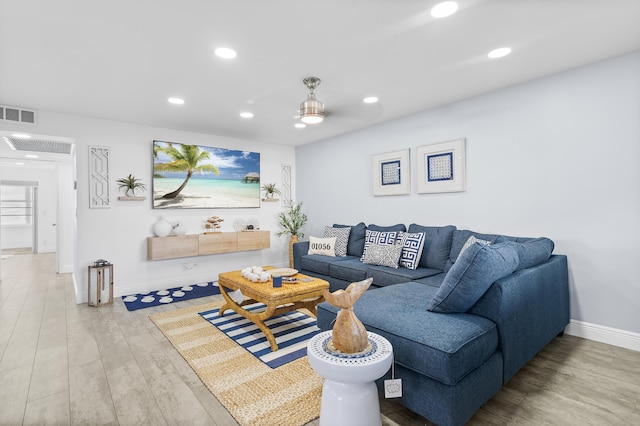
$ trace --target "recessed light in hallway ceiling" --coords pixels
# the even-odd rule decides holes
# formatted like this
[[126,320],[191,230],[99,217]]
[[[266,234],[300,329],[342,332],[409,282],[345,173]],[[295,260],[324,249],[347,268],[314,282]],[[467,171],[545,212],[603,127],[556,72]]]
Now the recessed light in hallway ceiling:
[[511,53],[512,49],[508,47],[502,47],[493,50],[488,53],[488,57],[494,59],[503,57],[508,55]]
[[27,134],[15,133],[11,135],[13,138],[22,139],[30,139],[31,137],[31,136]]
[[431,15],[436,18],[443,18],[451,15],[456,12],[458,8],[458,4],[453,1],[445,1],[434,6],[431,10]]
[[221,58],[226,59],[232,59],[236,57],[238,53],[234,50],[230,48],[224,47],[219,47],[214,50],[215,55]]

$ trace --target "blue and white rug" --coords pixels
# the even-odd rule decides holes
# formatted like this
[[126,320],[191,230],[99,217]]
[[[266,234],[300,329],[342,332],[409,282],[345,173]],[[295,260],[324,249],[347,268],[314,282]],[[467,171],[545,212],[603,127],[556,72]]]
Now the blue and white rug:
[[[270,367],[275,368],[307,355],[307,342],[320,331],[316,324],[316,319],[298,311],[293,311],[268,319],[265,323],[273,333],[278,345],[278,350],[274,352],[271,351],[270,345],[265,335],[255,324],[229,309],[222,318],[218,316],[219,308],[199,313],[203,318],[212,324],[234,341]],[[258,312],[265,309],[265,305],[260,302],[242,307],[248,310]]]
[[122,299],[126,307],[130,311],[146,308],[154,306],[182,301],[197,298],[218,294],[221,294],[217,282],[204,282],[188,286],[178,287],[165,290],[123,296]]

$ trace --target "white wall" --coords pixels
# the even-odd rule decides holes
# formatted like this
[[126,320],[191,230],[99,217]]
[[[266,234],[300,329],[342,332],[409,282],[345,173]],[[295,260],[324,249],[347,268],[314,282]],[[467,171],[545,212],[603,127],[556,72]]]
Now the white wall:
[[[153,210],[150,196],[152,173],[152,143],[153,139],[257,152],[261,153],[261,177],[263,182],[276,182],[281,189],[281,164],[295,164],[295,151],[291,147],[196,133],[129,124],[39,110],[37,133],[73,138],[76,142],[77,204],[77,239],[74,269],[78,301],[86,301],[87,289],[87,266],[100,257],[114,263],[114,292],[116,296],[206,281],[216,280],[219,272],[255,265],[288,266],[288,246],[286,237],[278,237],[277,214],[283,209],[279,203],[263,203],[260,209],[173,209]],[[222,231],[232,231],[235,218],[257,218],[262,229],[272,230],[271,249],[265,250],[160,261],[147,261],[146,239],[153,235],[152,228],[158,217],[164,216],[171,221],[179,220],[186,224],[188,234],[203,232],[202,224],[205,219],[214,214],[225,218]],[[89,209],[88,146],[109,146],[111,150],[110,172],[111,209]],[[130,172],[147,184],[147,192],[136,194],[148,196],[144,202],[117,201],[119,195],[116,179],[126,177]],[[76,203],[69,194],[61,203]],[[189,270],[184,267],[184,263],[195,263],[196,267]],[[68,233],[73,233],[73,226],[69,225]]]
[[[638,272],[640,225],[640,52],[631,54],[431,110],[391,122],[298,148],[296,152],[298,195],[311,219],[305,234],[320,236],[324,226],[335,222],[351,224],[361,221],[383,225],[414,222],[425,225],[455,224],[458,228],[520,236],[548,236],[556,242],[555,253],[567,254],[570,268],[571,316],[575,323],[585,323],[626,332],[640,346],[640,283]],[[372,197],[372,154],[410,148],[413,162],[418,146],[466,137],[467,192],[434,195],[418,194],[414,183],[410,196]],[[412,182],[416,182],[416,167],[412,162]]]

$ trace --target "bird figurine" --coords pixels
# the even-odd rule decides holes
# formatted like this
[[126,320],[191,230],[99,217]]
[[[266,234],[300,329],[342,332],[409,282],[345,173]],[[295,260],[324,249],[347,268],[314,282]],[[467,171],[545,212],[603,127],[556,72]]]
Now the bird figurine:
[[343,353],[350,354],[361,352],[365,350],[369,344],[367,332],[363,324],[357,317],[353,311],[353,307],[355,303],[366,291],[372,283],[373,277],[362,281],[352,283],[344,290],[341,289],[331,293],[327,290],[323,290],[323,297],[328,303],[341,309],[338,313],[332,332],[332,342],[334,347],[339,351]]

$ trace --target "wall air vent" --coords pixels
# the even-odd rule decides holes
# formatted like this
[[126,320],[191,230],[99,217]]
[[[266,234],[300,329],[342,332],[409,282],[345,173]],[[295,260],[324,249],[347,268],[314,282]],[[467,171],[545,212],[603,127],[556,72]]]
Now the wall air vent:
[[10,137],[3,138],[8,142],[12,149],[19,151],[25,151],[49,153],[70,154],[72,151],[72,144],[70,143],[39,139],[22,139]]
[[9,122],[20,124],[37,125],[37,111],[33,110],[15,107],[4,105],[0,105],[0,121]]

